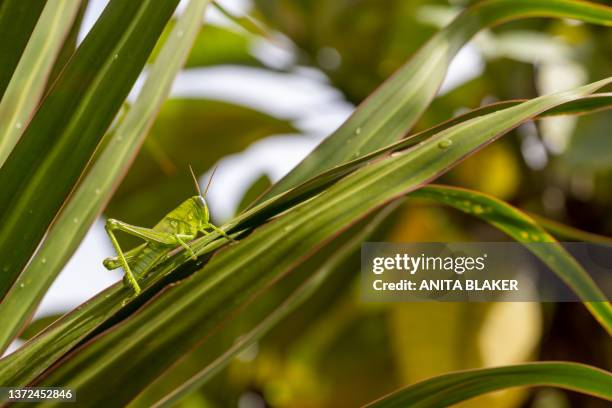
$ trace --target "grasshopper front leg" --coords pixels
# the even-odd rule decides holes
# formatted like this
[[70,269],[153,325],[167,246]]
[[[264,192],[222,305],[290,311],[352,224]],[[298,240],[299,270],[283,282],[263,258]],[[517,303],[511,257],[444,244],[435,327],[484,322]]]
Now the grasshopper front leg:
[[210,228],[216,232],[217,232],[227,239],[232,242],[236,242],[236,240],[231,237],[224,231],[220,228],[216,226],[211,223],[209,223],[205,226],[208,228]]

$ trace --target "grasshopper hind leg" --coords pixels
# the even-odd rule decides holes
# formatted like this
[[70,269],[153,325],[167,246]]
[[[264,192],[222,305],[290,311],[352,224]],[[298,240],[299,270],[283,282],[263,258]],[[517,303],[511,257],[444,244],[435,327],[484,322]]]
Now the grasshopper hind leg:
[[108,219],[105,226],[105,229],[110,238],[110,239],[117,254],[119,261],[125,272],[124,281],[131,286],[134,290],[137,296],[141,291],[140,287],[134,275],[131,270],[122,250],[114,234],[114,230],[118,229],[117,228],[116,223],[113,219]]
[[[132,269],[133,265],[133,262],[137,260],[142,251],[146,248],[147,244],[146,243],[138,246],[128,251],[123,252],[124,257],[128,264]],[[114,257],[109,257],[104,259],[103,263],[104,267],[108,270],[113,270],[122,267],[121,259],[117,256]]]

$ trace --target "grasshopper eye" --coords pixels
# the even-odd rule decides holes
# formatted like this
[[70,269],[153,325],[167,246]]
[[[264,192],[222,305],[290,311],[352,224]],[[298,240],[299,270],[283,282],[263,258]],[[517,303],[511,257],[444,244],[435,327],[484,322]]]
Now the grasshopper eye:
[[203,197],[202,196],[198,196],[197,202],[203,207],[207,206],[206,205],[206,203]]

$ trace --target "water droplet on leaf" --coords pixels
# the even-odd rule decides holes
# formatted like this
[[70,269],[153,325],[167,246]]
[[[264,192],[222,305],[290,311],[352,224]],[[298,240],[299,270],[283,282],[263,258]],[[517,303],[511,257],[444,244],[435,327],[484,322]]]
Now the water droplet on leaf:
[[446,140],[443,140],[438,143],[438,147],[441,149],[445,149],[451,146],[452,145],[452,141],[448,139],[444,139]]

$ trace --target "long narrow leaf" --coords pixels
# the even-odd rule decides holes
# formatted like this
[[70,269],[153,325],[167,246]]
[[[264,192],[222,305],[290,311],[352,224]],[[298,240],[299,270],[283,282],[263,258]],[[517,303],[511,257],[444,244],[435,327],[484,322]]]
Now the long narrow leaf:
[[[375,209],[414,190],[443,173],[467,156],[521,123],[553,107],[589,94],[612,81],[608,79],[573,90],[537,98],[514,107],[473,119],[435,135],[417,148],[396,154],[367,166],[351,174],[317,196],[293,208],[239,242],[218,252],[202,270],[167,288],[145,307],[91,342],[84,345],[67,356],[36,383],[47,386],[61,384],[111,404],[123,404],[130,400],[148,383],[189,350],[195,346],[229,316],[247,305],[261,291],[295,267],[297,259],[303,259],[335,236],[342,230]],[[581,282],[581,286],[573,288],[583,297],[598,298],[602,295],[594,284]],[[195,242],[192,247],[199,255],[210,240],[210,236]],[[600,322],[612,322],[609,308],[602,311],[590,309],[592,313],[601,312]],[[17,367],[13,367],[9,384],[23,382]],[[103,378],[113,395],[98,388]],[[4,380],[1,366],[0,381]]]
[[591,395],[608,400],[612,400],[612,374],[597,368],[581,364],[561,362],[543,362],[501,367],[481,369],[456,372],[435,377],[415,384],[372,403],[366,406],[373,408],[409,407],[414,408],[442,408],[490,392],[518,386],[550,386],[562,388]]
[[458,51],[481,29],[515,19],[529,17],[549,17],[570,18],[608,26],[612,25],[612,8],[584,1],[562,0],[491,0],[482,2],[468,9],[433,37],[402,67],[362,104],[342,126],[326,139],[306,158],[261,198],[260,202],[289,189],[326,170],[377,150],[399,139],[409,131],[433,98],[445,77],[449,64]]
[[44,9],[2,99],[0,106],[0,168],[17,142],[37,106],[45,88],[47,79],[49,75],[66,36],[80,6],[80,1],[49,0]]
[[560,240],[575,241],[595,243],[610,245],[612,245],[612,238],[610,237],[583,231],[579,229],[565,225],[559,222],[531,213],[527,214],[542,227]]
[[60,51],[55,60],[54,65],[49,75],[46,89],[44,93],[48,92],[52,85],[58,77],[64,67],[75,52],[78,45],[78,38],[82,25],[86,10],[88,9],[89,5],[92,0],[81,0],[79,10],[78,10]]
[[254,327],[237,339],[230,348],[192,377],[187,382],[157,403],[155,407],[170,407],[182,398],[203,385],[230,361],[243,350],[266,334],[272,328],[305,301],[319,288],[325,283],[328,277],[333,271],[342,266],[344,261],[349,257],[359,251],[361,245],[398,206],[394,203],[384,208],[363,226],[357,225],[360,229],[352,233],[349,241],[343,244],[329,257],[291,294],[267,316]]
[[[66,314],[43,331],[32,338],[19,349],[0,360],[0,383],[27,385],[68,351],[118,314],[125,311],[132,312],[135,305],[140,306],[151,298],[151,293],[159,289],[159,284],[164,282],[164,277],[190,261],[190,257],[185,257],[183,253],[179,253],[142,280],[139,284],[145,289],[139,297],[134,300],[132,288],[126,286],[121,282],[112,285],[72,311]],[[221,240],[217,240],[202,247],[201,253],[212,253],[225,243]],[[191,270],[203,264],[198,262],[194,265],[188,265]]]
[[3,0],[0,4],[0,38],[5,39],[10,39],[10,41],[2,41],[0,48],[0,77],[0,99],[2,98],[34,28],[45,6],[46,0],[33,0],[29,1],[17,0]]
[[[350,173],[372,161],[395,151],[405,150],[425,141],[433,135],[474,118],[515,106],[527,100],[512,100],[486,105],[473,110],[421,132],[411,135],[405,139],[343,164],[324,172],[289,190],[258,204],[236,218],[228,226],[229,228],[242,227],[264,220],[273,215],[279,213],[293,204],[314,195],[323,188],[335,182]],[[567,102],[540,113],[533,119],[561,115],[582,115],[612,108],[612,93],[601,93],[600,94],[590,95]]]
[[89,161],[105,131],[111,123],[145,63],[156,41],[177,5],[178,0],[147,0],[134,2],[119,0],[112,0],[53,86],[9,157],[0,169],[0,184],[3,190],[0,196],[0,258],[2,262],[0,273],[0,298],[2,298],[28,261]]
[[[603,295],[598,294],[598,289],[588,274],[572,256],[554,239],[547,231],[529,216],[506,203],[491,196],[479,192],[453,187],[428,185],[412,193],[412,197],[426,197],[439,201],[482,219],[504,232],[517,241],[526,243],[547,242],[552,245],[528,245],[527,249],[531,251],[581,297],[588,300],[603,299]],[[586,306],[603,327],[612,333],[612,309],[609,302],[585,302]]]
[[157,113],[168,94],[173,80],[186,58],[201,25],[204,9],[209,0],[192,0],[170,34],[149,73],[146,81],[137,99],[115,131],[94,164],[76,190],[48,233],[42,245],[0,305],[0,350],[4,349],[27,321],[44,294],[64,265],[71,256],[117,186],[144,138]]

